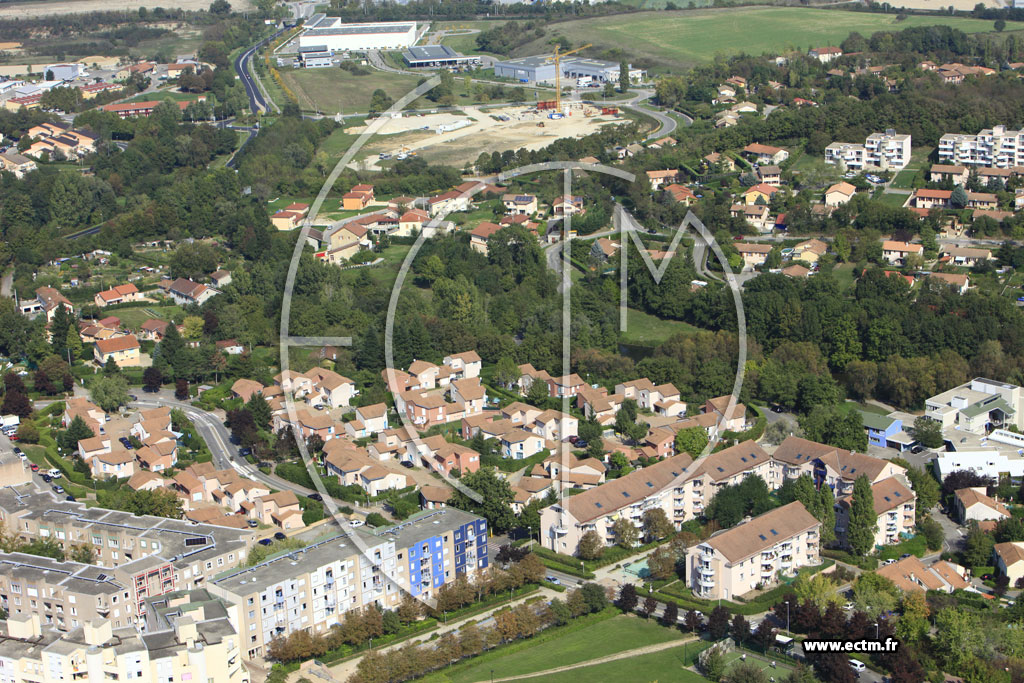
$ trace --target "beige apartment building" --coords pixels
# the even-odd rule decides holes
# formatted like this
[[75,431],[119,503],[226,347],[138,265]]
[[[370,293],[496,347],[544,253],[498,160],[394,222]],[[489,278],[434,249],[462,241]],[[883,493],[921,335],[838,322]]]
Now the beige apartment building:
[[705,541],[689,549],[687,556],[687,575],[693,594],[706,599],[731,599],[762,586],[769,586],[777,582],[779,576],[793,576],[800,567],[820,564],[820,522],[804,508],[802,503],[797,501],[743,522],[733,528],[716,533]]
[[[915,521],[916,494],[896,478],[888,478],[872,485],[874,510],[877,517],[874,541],[874,545],[879,547],[898,543],[914,533]],[[849,515],[852,503],[852,495],[837,499],[836,507],[836,534],[839,541],[844,541],[849,522]]]
[[163,609],[163,617],[153,623],[145,634],[133,627],[115,628],[109,620],[91,620],[69,632],[62,633],[44,626],[36,614],[12,615],[0,624],[0,683],[28,681],[42,683],[73,681],[131,680],[141,683],[163,683],[167,681],[193,681],[197,683],[249,683],[249,676],[242,664],[239,649],[236,608],[213,601],[192,602],[190,594],[177,595],[174,607]]
[[852,493],[854,481],[861,475],[866,476],[872,485],[889,478],[905,476],[905,468],[883,459],[842,449],[789,435],[771,455],[780,470],[781,480],[779,484],[788,479],[794,479],[806,474],[811,476],[817,486],[829,485],[837,498]]
[[145,599],[177,590],[198,588],[214,575],[236,565],[244,559],[257,536],[254,531],[151,516],[136,516],[126,512],[86,507],[82,502],[59,500],[48,492],[40,493],[29,487],[0,489],[0,521],[12,535],[25,540],[52,539],[64,550],[80,545],[90,545],[96,556],[95,568],[125,586],[127,605],[117,608],[127,623],[132,623],[145,613]]
[[542,543],[548,548],[566,554],[575,554],[582,536],[588,531],[595,530],[611,545],[616,541],[611,530],[617,518],[630,517],[639,527],[644,511],[660,507],[676,526],[703,513],[706,506],[722,486],[739,483],[748,475],[755,474],[762,477],[772,490],[781,485],[781,477],[770,456],[753,441],[747,441],[699,459],[695,464],[686,453],[674,456],[559,502],[541,510]]

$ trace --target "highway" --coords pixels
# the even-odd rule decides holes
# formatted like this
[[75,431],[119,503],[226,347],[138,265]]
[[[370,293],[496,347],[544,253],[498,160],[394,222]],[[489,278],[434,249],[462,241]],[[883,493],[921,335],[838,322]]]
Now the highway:
[[288,29],[281,29],[260,41],[242,53],[235,59],[234,68],[245,90],[250,102],[250,108],[255,115],[268,110],[267,102],[260,90],[258,84],[250,72],[249,67],[256,51],[265,44],[275,38]]

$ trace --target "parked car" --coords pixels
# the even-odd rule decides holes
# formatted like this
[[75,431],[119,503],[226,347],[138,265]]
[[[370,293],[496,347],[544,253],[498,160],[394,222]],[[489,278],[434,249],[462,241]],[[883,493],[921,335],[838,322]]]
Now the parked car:
[[48,471],[48,473],[52,479],[57,479],[62,477],[62,470],[55,468],[53,468]]
[[849,662],[851,668],[858,674],[866,670],[866,665],[862,662],[858,660],[854,659],[850,659]]
[[317,501],[321,501],[323,500],[322,496],[318,493],[314,492],[308,496],[309,499]]
[[14,447],[13,450],[14,453],[20,456],[23,455],[23,451],[18,447]]
[[39,467],[37,464],[33,463],[30,465],[30,469],[34,472],[38,472],[39,471]]
[[360,527],[364,525],[364,521],[362,520],[357,519],[353,519],[348,522],[349,526],[354,527],[352,528]]
[[279,531],[274,533],[274,539],[277,540],[284,540],[288,537],[282,532]]
[[925,448],[920,445],[916,445],[911,448],[911,453],[915,454],[919,454],[923,452],[924,452]]
[[248,447],[247,447],[240,449],[239,453],[243,456],[248,456],[252,454],[252,449]]
[[904,559],[911,557],[911,554],[907,553],[903,554],[902,554],[900,558],[901,560]]
[[588,443],[584,440],[580,439],[578,439],[576,443],[573,445],[578,449],[584,449],[588,447]]
[[567,437],[568,442],[574,445],[578,442],[579,438],[578,436],[574,435]]
[[259,525],[258,524],[257,520],[253,519],[248,519],[247,522],[248,527],[253,528],[257,527]]
[[771,408],[772,412],[777,413],[781,413],[785,410],[783,406],[779,405],[773,405]]
[[549,575],[544,578],[550,583],[556,585],[560,585],[560,581],[557,577]]
[[65,498],[66,501],[70,501],[72,502],[76,501],[76,499],[74,495],[68,494]]
[[269,538],[263,538],[258,541],[259,544],[264,546],[268,546],[272,544],[273,543],[273,539]]
[[44,481],[44,482],[48,483],[52,481],[52,477],[45,473],[41,475],[41,476]]
[[855,604],[852,602],[847,602],[843,605],[843,609],[847,611],[851,611],[855,608]]
[[400,465],[406,468],[413,468],[415,464],[411,461],[401,461]]
[[896,560],[891,558],[881,562],[882,566],[887,566],[892,564],[896,562]]
[[63,494],[66,492],[65,491],[62,486],[58,485],[53,485],[52,487],[53,491],[54,491],[59,494]]

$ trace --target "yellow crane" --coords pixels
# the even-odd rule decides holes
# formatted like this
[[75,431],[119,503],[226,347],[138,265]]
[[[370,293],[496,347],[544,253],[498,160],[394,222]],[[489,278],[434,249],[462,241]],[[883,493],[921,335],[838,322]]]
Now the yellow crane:
[[560,62],[562,57],[579,52],[592,46],[592,44],[587,44],[577,48],[565,52],[561,52],[561,46],[557,45],[552,56],[547,58],[546,63],[553,62],[556,68],[556,111],[562,114],[561,99],[561,85],[560,87],[561,71]]

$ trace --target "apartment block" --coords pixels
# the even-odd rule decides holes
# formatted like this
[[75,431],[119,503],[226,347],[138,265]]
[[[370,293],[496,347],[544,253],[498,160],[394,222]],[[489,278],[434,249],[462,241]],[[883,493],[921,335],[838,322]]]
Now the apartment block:
[[471,574],[488,566],[485,520],[453,508],[441,508],[378,532],[352,530],[250,567],[229,571],[214,578],[208,587],[211,593],[239,606],[243,650],[247,658],[263,656],[270,640],[300,630],[321,634],[344,620],[345,612],[374,605],[382,609],[394,609],[401,602],[403,590],[425,599],[461,574]]
[[718,532],[703,542],[690,548],[687,554],[687,573],[693,594],[706,599],[728,599],[745,594],[758,587],[775,584],[779,576],[793,576],[799,568],[820,564],[820,522],[806,510],[802,503],[797,501],[742,522],[733,528]]
[[850,170],[858,171],[867,168],[877,168],[899,170],[903,168],[909,163],[911,154],[911,134],[897,134],[894,129],[888,129],[883,133],[874,133],[866,137],[864,144],[841,142],[833,142],[825,148],[825,162],[833,164],[841,162]]
[[[132,623],[145,613],[145,598],[178,590],[200,587],[209,577],[242,561],[257,537],[253,531],[150,516],[141,516],[96,507],[88,508],[81,502],[58,500],[48,492],[38,493],[29,487],[13,488],[0,489],[0,523],[4,524],[12,535],[24,540],[53,539],[66,551],[78,545],[90,545],[96,556],[95,567],[101,571],[94,578],[111,577],[125,588],[120,599],[123,607],[115,608],[112,601],[101,605],[110,608],[108,619],[118,610],[126,623]],[[70,602],[64,605],[66,615],[70,616]],[[52,613],[57,614],[55,600]]]
[[1006,427],[1024,428],[1024,390],[1019,386],[984,378],[974,378],[970,382],[941,393],[926,400],[925,416],[940,422],[944,430],[951,429],[964,431],[979,435],[983,435],[994,429]]
[[35,682],[127,680],[151,683],[174,681],[245,683],[250,678],[241,661],[238,635],[235,625],[238,621],[236,608],[210,599],[205,590],[176,595],[144,634],[133,627],[116,628],[109,620],[98,619],[89,621],[69,632],[63,633],[44,626],[36,614],[12,615],[0,624],[0,682],[31,681]]
[[780,469],[782,481],[798,478],[805,474],[810,475],[818,489],[825,484],[832,488],[836,497],[852,493],[854,481],[860,476],[867,476],[870,483],[874,484],[893,477],[903,477],[906,469],[887,460],[857,453],[789,435],[776,449],[771,457]]
[[[896,478],[888,478],[872,485],[874,510],[877,517],[874,541],[874,545],[878,547],[895,544],[914,534],[916,494]],[[852,506],[852,495],[837,499],[836,508],[836,537],[843,542],[848,528],[850,510]]]
[[981,130],[977,135],[957,134],[946,134],[940,138],[937,152],[939,163],[955,165],[1007,168],[1024,165],[1024,131],[1009,130],[1003,125]]

